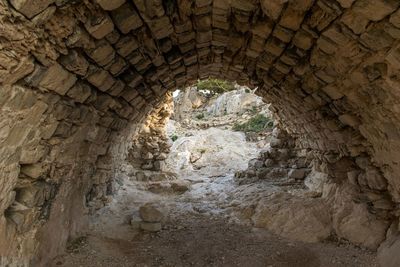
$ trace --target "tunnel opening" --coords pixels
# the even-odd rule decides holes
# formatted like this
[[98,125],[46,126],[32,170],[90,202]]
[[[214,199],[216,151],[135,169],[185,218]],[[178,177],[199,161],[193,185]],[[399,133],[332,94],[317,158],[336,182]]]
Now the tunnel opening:
[[333,0],[301,0],[279,1],[248,0],[162,1],[124,0],[102,1],[9,0],[0,2],[1,31],[0,66],[0,246],[1,264],[15,266],[44,265],[54,256],[63,252],[67,239],[78,236],[87,229],[91,202],[107,203],[108,194],[116,189],[110,179],[116,171],[115,167],[126,157],[130,145],[126,140],[138,130],[138,125],[174,90],[208,77],[230,80],[257,89],[257,94],[270,104],[278,122],[293,139],[296,147],[312,155],[314,175],[320,178],[327,175],[331,187],[321,194],[327,197],[329,207],[335,210],[331,219],[334,231],[338,236],[355,244],[379,250],[378,256],[381,266],[398,266],[400,185],[399,172],[399,56],[400,2],[393,0]]
[[[329,253],[329,246],[319,248],[322,252],[314,254],[305,243],[339,240],[333,229],[331,215],[334,211],[329,206],[330,199],[327,192],[323,197],[323,188],[329,192],[328,175],[313,168],[313,155],[295,147],[295,140],[277,125],[273,128],[274,122],[268,105],[249,88],[236,85],[231,91],[212,94],[209,90],[202,90],[195,86],[173,92],[149,114],[128,139],[132,144],[125,158],[114,167],[116,171],[109,183],[116,185],[114,195],[92,195],[88,204],[91,210],[89,234],[68,241],[68,255],[56,258],[54,262],[67,266],[90,263],[98,265],[105,259],[118,266],[124,263],[118,259],[122,255],[106,250],[106,245],[116,246],[118,242],[126,242],[118,247],[129,250],[138,242],[145,247],[152,247],[148,252],[140,250],[122,254],[130,261],[140,264],[182,265],[191,264],[196,266],[233,264],[237,266],[275,264],[282,260],[292,265],[301,263],[312,266],[324,265],[344,251]],[[224,259],[230,250],[223,242],[211,253],[206,248],[221,238],[215,231],[219,231],[228,236],[250,226],[257,231],[257,236],[265,238],[266,233],[271,233],[268,242],[278,242],[278,238],[284,238],[285,242],[293,242],[294,251],[288,246],[280,244],[269,248],[283,254],[279,261],[269,253],[265,254],[259,249],[254,250],[254,259],[245,259],[242,249],[251,243],[246,234],[236,240],[230,239],[236,251],[232,256],[234,263]],[[344,256],[340,264],[353,264],[354,257],[362,265],[374,264],[370,253],[363,252],[345,242],[339,241],[352,253],[352,257]],[[261,115],[268,119],[261,127],[248,124]],[[163,251],[160,246],[173,240],[180,240]],[[95,255],[93,259],[87,260],[90,249]],[[259,241],[264,249],[267,242]],[[191,245],[189,239],[196,239],[195,243]],[[188,248],[178,242],[189,243]],[[201,228],[210,228],[206,234]],[[326,259],[321,261],[321,253]],[[146,256],[140,257],[143,252]]]

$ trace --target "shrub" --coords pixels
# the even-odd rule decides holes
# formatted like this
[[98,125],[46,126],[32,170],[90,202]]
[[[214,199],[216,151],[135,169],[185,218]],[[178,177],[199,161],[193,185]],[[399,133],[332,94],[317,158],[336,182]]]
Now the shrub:
[[208,91],[210,96],[212,96],[226,92],[234,90],[235,88],[233,83],[223,80],[208,78],[210,79],[200,80],[196,83],[197,90],[202,91]]
[[204,113],[199,113],[201,114],[196,115],[196,118],[200,120],[203,119],[204,119],[205,116]]
[[233,130],[237,131],[250,132],[260,132],[268,128],[272,128],[273,126],[273,121],[269,118],[265,116],[262,114],[258,114],[250,119],[246,122],[241,124],[236,123],[233,127]]
[[179,137],[175,134],[174,134],[170,136],[170,138],[174,143],[178,138]]

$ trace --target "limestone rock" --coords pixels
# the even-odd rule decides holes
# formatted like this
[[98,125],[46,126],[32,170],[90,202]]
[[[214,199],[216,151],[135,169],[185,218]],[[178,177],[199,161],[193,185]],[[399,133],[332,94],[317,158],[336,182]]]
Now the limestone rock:
[[51,4],[55,2],[55,0],[11,0],[10,2],[13,6],[16,9],[23,14],[29,18],[33,18],[36,15],[41,12],[45,9]]
[[61,95],[65,95],[66,92],[74,85],[77,80],[76,76],[65,70],[62,66],[58,64],[54,64],[46,70],[40,82],[39,83],[39,87],[49,90],[54,91]]
[[336,192],[333,209],[333,226],[338,236],[346,239],[353,243],[373,249],[376,249],[385,238],[386,231],[389,225],[387,221],[378,219],[375,215],[369,213],[366,204],[362,203],[356,203],[353,201],[358,195],[356,188],[348,184],[345,184],[338,188]]
[[188,181],[180,180],[176,180],[171,182],[171,188],[176,192],[182,193],[188,191],[190,188],[190,182]]
[[161,208],[156,205],[151,203],[147,203],[139,208],[139,212],[140,216],[143,221],[153,223],[160,222],[164,217],[164,215],[160,209]]
[[317,242],[325,240],[330,236],[332,231],[331,220],[327,204],[319,199],[307,199],[297,198],[286,193],[278,193],[267,199],[261,200],[255,210],[255,213],[252,220],[256,227],[263,227],[285,237],[306,242]]
[[304,169],[291,169],[288,174],[289,179],[290,178],[299,179],[304,179],[306,175],[306,171],[308,170]]
[[162,228],[162,227],[161,223],[157,222],[141,222],[140,224],[140,228],[145,231],[152,232],[157,232],[161,230]]
[[399,236],[395,236],[390,238],[381,244],[378,250],[378,261],[380,265],[380,266],[389,267],[395,267],[400,266],[400,253],[399,255],[400,247],[400,238]]
[[109,11],[117,8],[121,6],[127,0],[112,0],[114,1],[106,0],[96,0],[97,3],[105,10]]

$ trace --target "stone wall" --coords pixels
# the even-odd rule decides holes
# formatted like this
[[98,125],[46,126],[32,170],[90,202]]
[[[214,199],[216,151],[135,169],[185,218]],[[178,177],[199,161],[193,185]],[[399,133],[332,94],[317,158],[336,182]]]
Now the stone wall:
[[[87,213],[86,203],[108,191],[108,177],[92,179],[100,169],[109,170],[108,162],[115,143],[128,126],[141,121],[157,103],[161,103],[166,92],[192,83],[199,78],[218,77],[258,88],[257,93],[273,105],[273,109],[289,134],[297,138],[299,148],[312,150],[338,183],[350,181],[363,199],[374,202],[373,193],[391,202],[390,208],[385,211],[390,219],[399,216],[400,188],[400,148],[399,73],[400,3],[396,0],[195,0],[73,1],[51,0],[9,0],[0,2],[0,109],[0,211],[0,250],[3,261],[18,265],[32,261],[38,265],[60,252],[67,238],[84,229],[83,214]],[[335,165],[341,165],[345,171],[335,172]]]
[[152,178],[146,171],[154,172],[159,176],[160,172],[165,171],[164,165],[171,146],[171,141],[166,133],[166,126],[171,115],[174,109],[174,103],[171,94],[167,94],[164,102],[153,109],[141,126],[137,134],[133,136],[132,146],[129,150],[127,160],[129,163],[137,172],[132,175],[140,181],[147,180]]

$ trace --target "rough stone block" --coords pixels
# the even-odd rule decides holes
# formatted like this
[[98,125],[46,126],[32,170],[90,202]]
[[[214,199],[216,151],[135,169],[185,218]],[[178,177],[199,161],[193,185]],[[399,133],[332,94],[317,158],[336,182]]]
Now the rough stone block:
[[298,179],[304,179],[306,175],[307,169],[291,169],[289,172],[288,176],[289,178]]
[[396,267],[400,266],[400,253],[399,255],[400,247],[400,237],[398,234],[397,236],[393,236],[389,238],[384,242],[381,244],[378,250],[378,261],[380,265],[380,266],[391,267]]
[[36,164],[22,165],[21,168],[21,173],[22,173],[34,179],[37,179],[45,174],[48,169],[49,168],[41,163],[38,163]]
[[29,18],[32,18],[44,10],[51,4],[55,2],[55,0],[10,0],[11,5],[17,10]]
[[131,53],[138,48],[139,48],[139,43],[135,37],[133,36],[126,36],[122,38],[115,44],[115,47],[117,51],[117,53],[123,57],[125,57]]
[[298,30],[300,31],[297,31],[292,41],[294,45],[302,49],[307,50],[311,48],[313,44],[313,39],[312,35],[307,32],[303,30]]
[[120,39],[121,35],[118,30],[115,29],[105,37],[109,43],[114,44]]
[[396,10],[400,5],[400,2],[396,0],[357,0],[352,7],[352,10],[357,13],[362,15],[366,18],[373,21],[379,21]]
[[389,19],[390,23],[391,23],[398,28],[400,28],[400,10],[397,11],[391,15],[390,20]]
[[138,9],[145,21],[155,18],[164,16],[165,12],[164,13],[163,2],[162,0],[133,0],[133,1],[135,5]]
[[67,96],[71,97],[73,99],[77,102],[79,103],[83,103],[91,94],[91,90],[89,85],[81,81],[79,81],[67,92]]
[[154,204],[148,203],[139,208],[139,212],[140,216],[143,221],[148,222],[154,223],[159,222],[164,218],[164,214],[161,211],[159,207]]
[[172,24],[171,24],[168,16],[165,16],[160,18],[149,21],[147,23],[151,31],[156,39],[160,39],[168,37],[169,35],[173,33],[173,28]]
[[87,60],[86,60],[84,56],[75,50],[70,50],[67,55],[63,56],[60,57],[59,61],[66,69],[79,75],[82,76],[86,75],[89,64]]
[[117,56],[114,61],[109,64],[106,68],[113,76],[117,75],[124,71],[127,67],[128,66],[124,59],[121,57]]
[[54,91],[61,95],[63,95],[73,86],[77,79],[76,76],[65,70],[62,66],[58,64],[54,64],[46,70],[42,77],[41,81],[40,81],[38,87],[44,89]]
[[155,223],[145,222],[141,222],[140,224],[140,228],[145,231],[152,232],[157,232],[161,230],[162,228],[162,227],[161,223]]
[[120,94],[124,89],[126,85],[125,84],[125,83],[120,80],[117,80],[115,84],[110,88],[109,93],[110,95],[115,96],[119,96]]
[[126,0],[96,0],[96,1],[103,9],[108,11],[113,10],[119,7],[123,4],[124,4]]
[[349,114],[344,114],[339,116],[339,120],[346,125],[348,125],[354,128],[358,127],[360,125],[360,121],[356,116]]
[[115,55],[115,51],[111,45],[105,40],[100,40],[102,41],[97,42],[95,48],[90,50],[86,50],[87,55],[91,58],[98,64],[101,66],[105,66],[111,62],[114,59]]
[[88,82],[95,86],[96,87],[100,90],[104,92],[111,88],[115,81],[108,71],[102,69],[94,68],[90,68],[92,69],[88,72],[90,73],[87,78]]
[[262,10],[267,16],[276,21],[279,17],[281,13],[285,3],[289,1],[287,0],[279,0],[275,1],[265,0],[261,0],[260,2]]
[[22,150],[20,160],[19,159],[20,164],[34,164],[38,162],[43,157],[47,150],[46,147],[39,145],[28,149],[24,149]]
[[0,65],[2,69],[0,71],[0,83],[7,84],[12,84],[26,76],[31,73],[35,70],[35,66],[33,62],[33,57],[23,57],[18,60],[12,59],[7,55],[0,54]]
[[141,19],[131,4],[125,3],[117,9],[112,11],[112,17],[115,24],[120,31],[124,34],[126,34],[132,30],[134,30],[142,26],[143,24],[142,20]]
[[311,0],[293,0],[295,1],[290,1],[287,7],[282,13],[279,23],[282,26],[289,29],[296,31],[299,29],[302,22],[304,18],[306,11],[310,8],[313,1]]
[[351,6],[355,0],[337,0],[343,8],[350,8]]
[[85,24],[86,29],[93,37],[97,39],[101,39],[112,32],[114,29],[114,25],[111,19],[108,15],[104,14],[102,17],[98,17],[98,16],[90,18]]
[[74,32],[68,37],[66,41],[66,45],[69,47],[81,47],[86,49],[90,49],[95,47],[95,43],[93,39],[86,30],[81,27],[77,26],[79,27],[76,27]]
[[366,170],[365,177],[367,181],[368,185],[371,189],[380,190],[386,190],[388,185],[386,180],[376,167],[368,167]]

